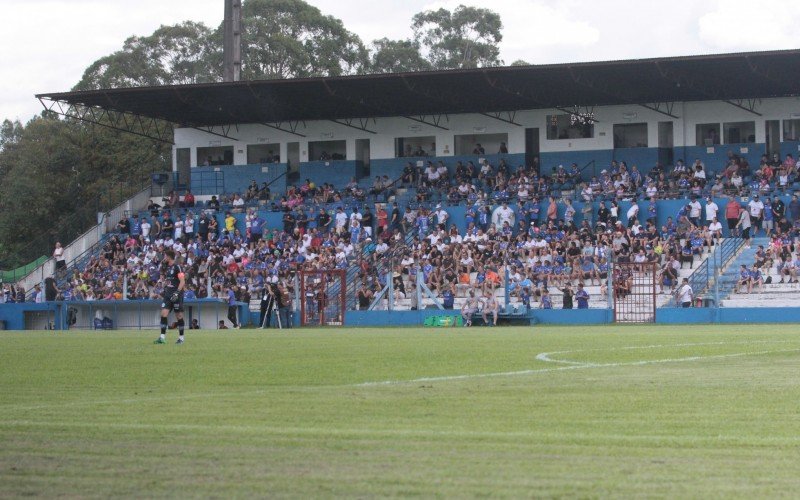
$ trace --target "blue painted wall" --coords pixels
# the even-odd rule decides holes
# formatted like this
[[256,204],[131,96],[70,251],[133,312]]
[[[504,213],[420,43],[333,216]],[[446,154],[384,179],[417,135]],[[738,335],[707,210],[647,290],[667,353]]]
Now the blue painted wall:
[[382,159],[373,159],[370,163],[370,177],[387,175],[391,179],[396,179],[401,173],[407,163],[411,162],[415,167],[418,161],[423,161],[424,166],[430,161],[437,165],[439,161],[443,161],[451,175],[455,173],[456,164],[460,161],[465,165],[471,161],[479,168],[478,158],[484,158],[496,167],[500,160],[503,158],[513,171],[525,163],[525,154],[488,154],[479,156],[473,155],[461,156],[406,158]]
[[781,159],[785,158],[786,154],[791,154],[796,161],[800,155],[800,141],[787,141],[781,143]]
[[299,170],[299,183],[304,182],[307,178],[311,180],[319,186],[325,183],[330,183],[336,186],[341,187],[345,186],[352,178],[360,178],[364,172],[363,162],[351,160],[338,160],[336,161],[313,161],[300,163]]
[[[287,171],[287,166],[284,162],[276,164],[270,164],[219,166],[200,166],[191,169],[190,185],[192,192],[196,195],[205,195],[227,193],[242,193],[246,191],[252,180],[256,180],[259,186],[264,182],[276,181],[270,185],[271,192],[281,194],[286,192],[286,179],[285,175],[276,180],[276,178]],[[214,180],[218,175],[222,179],[223,191],[217,190],[217,184]],[[263,168],[269,170],[264,173]],[[219,168],[219,172],[214,171]]]
[[[752,170],[756,169],[760,162],[761,157],[764,153],[766,149],[764,143],[744,143],[742,144],[733,144],[717,145],[713,146],[713,152],[709,153],[707,146],[691,146],[675,148],[675,160],[683,159],[687,165],[694,163],[695,159],[699,159],[705,164],[707,172],[719,173],[728,163],[727,155],[729,151],[742,157],[746,158]],[[747,149],[746,153],[742,152],[743,148]]]

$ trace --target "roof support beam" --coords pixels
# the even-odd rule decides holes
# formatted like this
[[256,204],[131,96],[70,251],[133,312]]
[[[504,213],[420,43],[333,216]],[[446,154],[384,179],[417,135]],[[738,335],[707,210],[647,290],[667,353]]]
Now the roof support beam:
[[500,111],[502,112],[483,113],[479,113],[482,115],[491,118],[495,119],[502,122],[507,123],[518,126],[522,126],[523,125],[515,121],[517,111]]
[[724,102],[738,108],[742,109],[751,113],[758,116],[762,116],[763,115],[755,110],[758,104],[761,104],[762,100],[760,99],[730,99],[722,101]]
[[82,122],[136,135],[167,144],[174,144],[174,138],[173,131],[169,124],[155,118],[129,113],[118,112],[103,108],[73,104],[56,100],[49,100],[45,103],[45,98],[40,97],[39,101],[47,112],[51,112],[67,118],[74,119]]
[[673,110],[676,103],[674,102],[657,102],[651,103],[638,104],[645,108],[667,116],[678,119],[679,117],[674,114]]
[[297,131],[301,122],[306,129],[306,125],[305,121],[288,121],[285,126],[283,122],[271,123],[261,122],[260,124],[267,127],[301,137],[305,138],[307,136],[298,132]]
[[[230,125],[220,125],[222,126],[210,125],[212,126],[196,127],[190,127],[192,128],[205,133],[236,141],[239,140],[235,137],[231,136],[229,132],[234,126]],[[238,125],[235,125],[236,128],[238,132]],[[217,129],[219,130],[217,133]]]
[[331,122],[365,132],[373,134],[377,134],[378,133],[367,128],[370,120],[376,125],[376,121],[373,117],[372,119],[366,118],[360,118],[358,119],[341,119],[343,120],[336,119],[330,120]]
[[449,129],[441,125],[443,117],[449,124],[449,116],[446,114],[439,114],[435,115],[430,115],[408,116],[403,117],[419,123],[422,123],[443,130],[449,130]]

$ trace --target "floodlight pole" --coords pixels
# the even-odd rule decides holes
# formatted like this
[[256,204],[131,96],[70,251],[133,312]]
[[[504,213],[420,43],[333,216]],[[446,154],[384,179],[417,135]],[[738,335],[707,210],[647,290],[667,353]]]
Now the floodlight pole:
[[241,8],[242,4],[241,0],[225,0],[223,46],[223,57],[224,61],[223,72],[223,81],[228,82],[240,81],[242,56],[241,55]]

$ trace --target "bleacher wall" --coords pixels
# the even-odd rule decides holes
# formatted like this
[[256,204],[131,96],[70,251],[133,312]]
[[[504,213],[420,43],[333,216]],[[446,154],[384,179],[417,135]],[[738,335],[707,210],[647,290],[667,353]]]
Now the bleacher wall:
[[[674,159],[682,158],[688,163],[697,158],[703,160],[712,172],[722,169],[728,150],[746,156],[752,165],[757,165],[766,143],[766,121],[796,119],[800,114],[800,97],[757,100],[755,110],[758,115],[721,101],[674,103],[672,117],[641,106],[631,105],[596,107],[591,110],[596,118],[594,137],[574,139],[547,139],[547,116],[565,112],[552,109],[516,111],[513,124],[480,114],[442,115],[439,127],[399,117],[369,119],[364,131],[331,121],[310,121],[299,123],[294,132],[277,130],[260,124],[239,124],[230,131],[236,139],[228,139],[193,129],[175,129],[175,148],[189,148],[191,165],[197,165],[197,147],[233,146],[235,165],[247,164],[247,145],[279,144],[280,158],[286,161],[290,151],[297,151],[297,161],[304,177],[314,178],[317,174],[322,178],[330,178],[329,165],[317,163],[318,158],[309,157],[309,141],[346,141],[346,162],[360,161],[381,173],[391,176],[392,167],[403,169],[406,159],[396,158],[395,143],[396,138],[421,138],[433,137],[436,143],[435,157],[457,160],[456,136],[474,137],[480,143],[480,136],[506,135],[510,155],[524,155],[526,151],[526,129],[538,129],[540,163],[546,171],[560,164],[568,165],[575,162],[582,166],[594,159],[598,171],[616,159],[648,169],[669,150]],[[720,125],[734,122],[754,122],[754,142],[708,146],[697,144],[696,129],[697,124],[716,123]],[[647,147],[614,149],[614,124],[648,123]],[[672,142],[659,137],[659,123],[672,122]],[[781,153],[798,155],[800,144],[796,140],[781,144]],[[369,158],[364,157],[357,148],[356,140],[369,140]],[[366,169],[356,170],[356,164],[348,163],[347,181],[352,174],[366,173]],[[495,155],[499,152],[487,142],[486,155]]]

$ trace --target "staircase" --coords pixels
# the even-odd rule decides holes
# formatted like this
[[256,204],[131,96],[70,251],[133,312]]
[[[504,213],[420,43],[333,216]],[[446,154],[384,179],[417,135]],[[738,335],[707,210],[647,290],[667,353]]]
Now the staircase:
[[760,238],[755,238],[751,240],[751,247],[748,249],[744,248],[730,263],[724,270],[719,279],[719,297],[721,302],[729,298],[734,290],[739,277],[740,266],[743,264],[750,268],[754,262],[754,257],[759,245],[764,245],[765,249],[770,243],[769,238],[764,237]]

